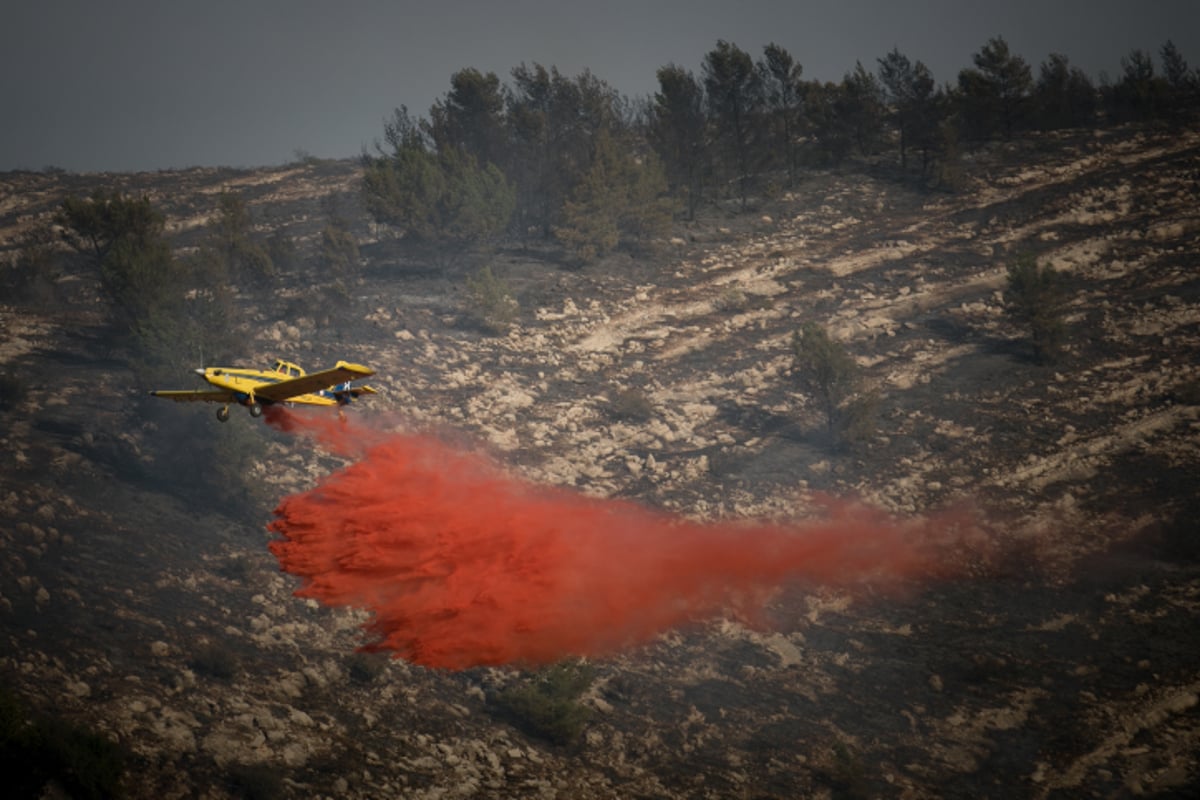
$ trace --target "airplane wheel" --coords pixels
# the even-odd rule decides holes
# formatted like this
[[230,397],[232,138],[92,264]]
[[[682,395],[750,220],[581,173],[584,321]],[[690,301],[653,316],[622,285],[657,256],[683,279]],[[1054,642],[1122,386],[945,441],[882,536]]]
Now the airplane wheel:
[[252,417],[256,418],[260,417],[263,413],[263,408],[261,404],[257,402],[255,402],[249,405],[249,412]]
[[218,408],[216,413],[217,419],[221,422],[226,422],[229,418],[230,414],[229,409],[226,405],[222,407]]

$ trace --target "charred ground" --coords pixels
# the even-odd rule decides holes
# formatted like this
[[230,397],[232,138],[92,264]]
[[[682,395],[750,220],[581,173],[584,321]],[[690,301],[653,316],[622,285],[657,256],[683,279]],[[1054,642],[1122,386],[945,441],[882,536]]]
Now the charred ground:
[[[1036,137],[975,152],[965,163],[966,188],[955,194],[926,194],[879,167],[815,173],[792,193],[744,213],[712,211],[654,254],[621,255],[579,270],[520,246],[491,259],[522,305],[518,326],[505,336],[485,336],[464,313],[462,284],[474,261],[436,271],[365,224],[357,230],[364,262],[347,310],[323,321],[304,297],[323,276],[300,271],[272,291],[239,291],[237,324],[247,364],[285,356],[311,367],[342,357],[373,365],[382,393],[364,413],[389,414],[485,445],[529,478],[710,519],[804,514],[814,491],[860,497],[902,517],[967,503],[985,519],[1003,555],[972,566],[972,577],[876,602],[811,586],[790,586],[770,605],[771,633],[716,620],[599,664],[580,703],[591,712],[576,742],[557,745],[496,713],[496,695],[528,678],[497,668],[449,674],[353,655],[360,618],[298,601],[264,548],[272,500],[310,485],[337,461],[238,415],[223,427],[205,410],[150,401],[84,273],[62,275],[51,296],[3,305],[0,368],[7,375],[0,498],[3,677],[28,707],[92,726],[128,752],[127,794],[136,797],[216,797],[262,790],[285,796],[838,797],[1182,796],[1200,780],[1198,493],[1200,489],[1200,137],[1141,128]],[[315,238],[324,195],[355,208],[355,165],[337,162],[251,172],[4,176],[0,235],[11,252],[22,229],[50,215],[64,196],[100,186],[148,194],[163,208],[179,247],[193,247],[219,190],[239,190],[260,222],[285,226],[304,246]],[[816,320],[849,349],[882,396],[876,432],[862,448],[835,449],[791,372],[790,336],[806,320]],[[1069,339],[1059,363],[1043,367],[1003,308],[1005,268],[1025,251],[1067,275]],[[220,463],[222,452],[252,452],[242,495],[195,474]],[[649,404],[647,414],[614,414],[614,402],[633,389]]]

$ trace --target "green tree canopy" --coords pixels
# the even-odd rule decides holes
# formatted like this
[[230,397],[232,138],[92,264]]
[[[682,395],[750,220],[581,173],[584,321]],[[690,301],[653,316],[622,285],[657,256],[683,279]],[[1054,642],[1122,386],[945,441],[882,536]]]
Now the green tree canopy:
[[252,239],[253,226],[248,207],[243,197],[236,192],[225,190],[218,195],[217,211],[211,223],[211,246],[215,253],[214,263],[222,274],[214,276],[218,280],[259,283],[274,276],[275,268],[266,247]]
[[1070,66],[1066,56],[1055,53],[1040,65],[1039,76],[1033,94],[1038,125],[1043,128],[1054,129],[1089,125],[1094,121],[1096,106],[1096,91],[1091,81],[1080,68]]
[[805,86],[806,93],[805,98],[806,116],[810,132],[817,145],[822,158],[835,164],[841,162],[849,152],[852,146],[851,133],[844,113],[846,104],[842,85],[830,82],[812,81]]
[[884,118],[884,93],[878,80],[858,62],[854,71],[846,74],[840,84],[810,84],[807,99],[808,118],[813,134],[825,155],[836,163],[846,157],[853,148],[863,156],[874,150],[881,136]]
[[132,198],[100,191],[85,199],[71,197],[64,201],[57,218],[67,240],[98,264],[101,289],[112,305],[116,322],[127,331],[138,356],[134,366],[146,381],[177,377],[186,366],[194,366],[199,355],[226,352],[232,333],[229,323],[229,281],[213,268],[213,250],[207,247],[185,260],[176,259],[164,234],[165,220],[146,197]]
[[649,113],[648,138],[663,165],[669,184],[684,201],[688,219],[693,219],[702,195],[708,157],[706,150],[704,99],[703,89],[690,71],[675,65],[669,65],[658,69],[659,92],[655,93]]
[[148,197],[127,197],[115,191],[96,190],[87,200],[72,195],[65,199],[56,217],[67,242],[80,252],[86,254],[98,269],[101,287],[124,324],[131,329],[148,316],[151,310],[162,305],[177,279],[177,266],[164,235],[165,219],[152,205]]
[[1164,90],[1168,112],[1165,116],[1174,124],[1181,124],[1194,117],[1198,97],[1200,97],[1200,80],[1194,70],[1190,69],[1185,59],[1173,42],[1169,39],[1160,50],[1160,59],[1163,72]]
[[457,149],[474,157],[478,164],[504,166],[507,155],[507,133],[505,129],[504,107],[505,101],[500,80],[494,73],[482,73],[474,68],[458,71],[451,76],[451,90],[430,109],[430,132],[434,145],[439,151]]
[[500,170],[493,164],[480,167],[474,157],[458,148],[449,146],[442,150],[432,149],[418,122],[408,115],[407,109],[400,108],[384,130],[392,150],[375,155],[363,154],[364,196],[368,211],[377,222],[394,226],[416,242],[438,247],[445,256],[447,247],[475,246],[499,234],[507,225],[513,210],[513,191]]
[[825,414],[831,428],[836,425],[838,409],[857,387],[857,365],[847,351],[830,337],[824,328],[815,323],[809,322],[793,335],[793,353],[800,380],[805,389],[815,397]]
[[907,153],[910,148],[917,147],[925,151],[936,136],[940,119],[935,82],[929,69],[920,61],[913,62],[896,48],[879,61],[879,77],[887,100],[890,104],[894,123],[899,133],[899,145],[902,168],[907,168]]
[[539,230],[548,236],[561,221],[565,202],[590,165],[595,138],[601,130],[613,131],[623,126],[618,93],[610,86],[586,70],[574,80],[561,75],[556,68],[547,69],[537,63],[530,67],[523,65],[513,70],[514,85],[508,95],[506,116],[511,148],[506,173],[516,187],[516,217],[520,231]]
[[1166,109],[1167,82],[1156,75],[1152,55],[1146,50],[1134,49],[1121,59],[1122,77],[1118,84],[1110,90],[1109,98],[1109,113],[1119,121],[1154,119]]
[[640,158],[636,156],[627,142],[619,141],[605,130],[597,135],[591,165],[566,203],[563,224],[555,228],[555,235],[582,261],[590,261],[615,249],[622,240],[639,240],[663,232],[670,223],[672,205],[665,195],[668,187],[659,161],[649,154]]
[[782,158],[787,170],[789,185],[795,185],[799,168],[798,138],[803,124],[805,88],[802,81],[802,65],[796,62],[789,52],[778,44],[770,43],[764,49],[763,57],[756,66],[761,87],[763,108],[771,132],[768,144],[777,155]]
[[1021,57],[1010,52],[1007,42],[1001,37],[993,37],[973,57],[974,67],[959,71],[958,86],[968,127],[978,138],[988,138],[998,130],[1006,140],[1025,119],[1027,101],[1033,85],[1030,67]]
[[875,149],[881,136],[884,116],[884,90],[875,76],[865,69],[860,60],[854,70],[845,75],[842,84],[844,108],[843,114],[848,131],[861,155],[866,155]]
[[716,48],[705,55],[702,71],[709,113],[714,124],[723,164],[732,168],[737,181],[742,207],[746,203],[749,179],[754,165],[754,119],[761,105],[761,81],[750,55],[733,44],[719,39]]
[[122,242],[145,243],[161,237],[165,223],[164,217],[154,209],[148,197],[127,197],[115,190],[108,192],[97,188],[88,199],[71,195],[64,200],[56,217],[56,222],[62,226],[65,240],[75,249],[92,257],[96,266],[100,267],[113,248]]
[[1196,78],[1195,74],[1190,70],[1184,57],[1172,41],[1168,39],[1160,50],[1160,59],[1162,64],[1164,77],[1169,87],[1176,92],[1189,92],[1195,88]]

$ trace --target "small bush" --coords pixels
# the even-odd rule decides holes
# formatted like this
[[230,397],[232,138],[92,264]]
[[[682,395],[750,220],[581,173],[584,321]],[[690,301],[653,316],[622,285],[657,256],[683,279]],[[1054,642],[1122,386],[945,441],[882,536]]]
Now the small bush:
[[828,432],[842,445],[854,445],[869,439],[875,429],[879,401],[876,393],[864,390],[859,368],[848,352],[838,343],[832,340],[824,329],[814,323],[807,323],[800,331],[794,334],[792,342],[795,370],[803,389],[815,397],[826,418]]
[[339,332],[343,317],[353,309],[355,300],[348,283],[340,278],[336,278],[331,281],[314,287],[290,304],[289,313],[297,317],[310,318],[318,328],[333,328]]
[[196,672],[203,675],[225,681],[233,680],[239,670],[239,665],[237,659],[228,649],[215,644],[208,644],[201,647],[188,662],[189,666]]
[[768,296],[749,293],[736,286],[728,286],[713,302],[714,311],[735,314],[770,308],[774,301]]
[[485,266],[472,276],[468,277],[466,282],[467,296],[467,312],[486,330],[497,335],[507,332],[516,319],[520,307],[505,282],[494,274],[489,266]]
[[267,239],[265,246],[268,257],[279,273],[289,273],[299,266],[301,261],[295,241],[280,229],[275,229]]
[[1049,266],[1040,267],[1032,255],[1020,256],[1008,269],[1007,282],[1006,311],[1018,321],[1028,326],[1030,332],[1036,360],[1041,363],[1053,363],[1059,355],[1066,331],[1064,318],[1066,295],[1061,274]]
[[239,252],[240,273],[243,279],[253,285],[262,286],[268,286],[277,276],[277,269],[270,257],[269,252],[264,246],[253,243],[247,243]]
[[1200,378],[1194,378],[1183,383],[1176,388],[1172,394],[1174,399],[1178,402],[1185,405],[1200,405]]
[[52,755],[53,762],[57,765],[55,777],[66,787],[72,797],[88,800],[103,800],[119,796],[124,767],[124,754],[118,745],[101,735],[82,727],[60,720],[51,720],[40,725],[43,745]]
[[230,787],[236,795],[247,800],[273,800],[282,796],[284,787],[283,777],[279,770],[269,765],[261,764],[237,764],[229,767],[228,780]]
[[5,787],[6,797],[43,797],[46,785],[54,780],[72,797],[87,800],[105,800],[122,796],[121,784],[125,768],[125,754],[118,744],[84,727],[56,718],[30,719],[21,704],[13,694],[0,686],[0,784]]
[[25,386],[18,376],[8,373],[0,373],[0,410],[6,411],[14,409],[25,398]]
[[739,313],[748,310],[750,303],[750,299],[744,291],[735,287],[728,287],[714,302],[714,308],[718,311],[730,313]]
[[352,233],[344,227],[330,223],[322,230],[321,255],[321,264],[331,275],[344,279],[352,277],[357,274],[360,254],[357,242]]
[[851,446],[861,444],[872,438],[876,431],[880,399],[877,392],[872,391],[858,395],[846,402],[839,411],[838,429],[837,434],[840,442]]
[[862,756],[839,739],[833,743],[832,765],[827,776],[833,785],[834,797],[849,800],[873,796],[865,765]]
[[350,657],[347,668],[349,677],[352,682],[361,685],[370,685],[382,674],[386,667],[388,656],[383,654],[359,652]]
[[594,681],[594,670],[588,665],[575,661],[564,661],[540,671],[532,679],[502,690],[492,698],[492,704],[500,716],[508,719],[528,734],[562,745],[572,744],[578,740],[590,716],[590,709],[578,703],[578,699]]
[[14,296],[39,304],[48,304],[55,300],[57,295],[56,282],[61,273],[56,252],[56,246],[59,236],[46,224],[39,224],[21,234],[17,239],[18,248],[12,270],[8,274],[4,288],[12,291]]
[[638,422],[646,422],[654,416],[655,409],[653,404],[644,391],[636,388],[631,388],[617,393],[609,403],[609,413],[615,418],[619,420]]

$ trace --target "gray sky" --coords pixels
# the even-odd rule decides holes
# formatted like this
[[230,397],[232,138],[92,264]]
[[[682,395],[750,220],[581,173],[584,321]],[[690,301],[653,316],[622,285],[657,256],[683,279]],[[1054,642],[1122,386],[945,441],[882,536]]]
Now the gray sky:
[[1171,38],[1192,66],[1200,65],[1200,0],[845,0],[822,2],[781,0],[354,0],[9,0],[0,11],[0,169],[145,170],[202,165],[251,166],[282,164],[300,150],[321,157],[354,157],[382,134],[383,120],[402,104],[421,117],[449,88],[450,75],[466,66],[494,72],[508,84],[511,69],[523,62],[557,66],[569,78],[587,68],[626,96],[653,94],[658,67],[673,63],[695,71],[721,38],[760,58],[767,43],[781,44],[803,66],[805,78],[837,81],[860,60],[870,69],[893,48],[928,65],[940,83],[950,82],[989,38],[1000,34],[1035,70],[1050,52],[1061,52],[1096,80],[1102,70],[1119,77],[1121,57],[1136,47],[1154,53]]

